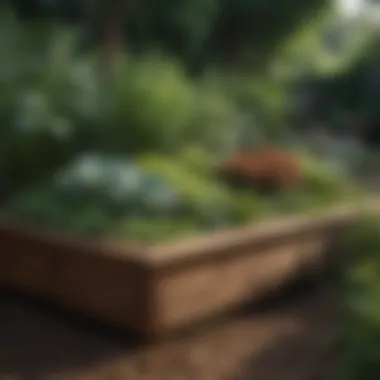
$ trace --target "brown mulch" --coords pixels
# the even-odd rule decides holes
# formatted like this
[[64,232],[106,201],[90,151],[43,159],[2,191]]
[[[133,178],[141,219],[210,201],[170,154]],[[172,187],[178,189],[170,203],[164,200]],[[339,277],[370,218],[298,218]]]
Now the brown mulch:
[[83,320],[79,320],[13,295],[0,295],[0,380],[184,380],[188,379],[201,380],[321,380],[328,379],[336,361],[331,342],[337,319],[337,314],[332,301],[323,291],[313,289],[280,296],[265,305],[239,313],[222,323],[217,323],[201,331],[191,333],[186,336],[149,346],[140,346],[115,331],[110,331]]

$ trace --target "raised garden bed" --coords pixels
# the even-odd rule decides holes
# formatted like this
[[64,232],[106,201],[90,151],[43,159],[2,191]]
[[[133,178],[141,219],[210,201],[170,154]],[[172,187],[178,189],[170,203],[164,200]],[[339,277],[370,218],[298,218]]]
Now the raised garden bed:
[[328,253],[336,254],[332,249],[354,221],[364,212],[380,211],[380,202],[369,201],[360,204],[337,207],[319,215],[296,216],[259,223],[249,226],[175,242],[149,245],[133,244],[116,244],[94,239],[75,238],[43,229],[10,222],[4,218],[0,221],[0,283],[7,286],[40,296],[64,307],[76,310],[114,325],[135,331],[148,337],[163,334],[225,311],[265,293],[291,279],[304,270],[318,271],[324,264]]

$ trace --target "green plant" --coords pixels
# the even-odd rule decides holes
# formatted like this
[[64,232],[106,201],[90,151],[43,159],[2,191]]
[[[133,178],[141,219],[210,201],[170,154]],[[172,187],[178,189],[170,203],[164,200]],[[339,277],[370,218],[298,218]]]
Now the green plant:
[[226,95],[235,106],[239,109],[241,114],[245,118],[235,127],[240,127],[240,144],[260,145],[268,140],[273,141],[277,141],[281,140],[288,129],[287,120],[288,105],[287,98],[287,85],[278,80],[273,80],[267,76],[259,76],[252,74],[225,74],[216,72],[212,73],[211,72],[206,74],[204,79],[206,83],[217,91]]
[[379,284],[380,274],[380,219],[376,217],[363,219],[356,227],[354,231],[347,240],[346,246],[350,259],[343,273],[342,290],[343,308],[345,312],[345,322],[341,344],[341,378],[356,380],[363,379],[376,379],[380,369],[380,288]]
[[152,151],[167,153],[180,151],[188,145],[194,144],[220,151],[228,147],[230,137],[234,132],[234,120],[237,110],[226,96],[203,86],[188,77],[179,63],[160,54],[148,54],[143,56],[126,55],[121,61],[116,73],[117,81],[108,87],[104,102],[104,115],[100,118],[99,127],[102,143],[106,142],[109,149],[124,152],[142,153]]
[[[282,213],[302,212],[331,205],[338,198],[327,198],[319,188],[311,188],[307,191],[302,188],[276,195],[260,195],[252,191],[230,188],[215,177],[218,159],[200,148],[192,148],[177,154],[167,155],[150,154],[128,159],[124,155],[118,156],[93,153],[80,156],[69,166],[60,170],[52,179],[44,184],[30,188],[15,196],[2,208],[2,213],[13,219],[22,220],[82,235],[96,235],[123,239],[128,238],[152,241],[179,237],[206,231],[218,230],[228,227],[236,226]],[[344,199],[346,192],[340,191],[340,197]]]
[[77,39],[74,31],[57,25],[41,24],[23,25],[10,13],[1,14],[0,30],[2,37],[0,45],[0,72],[2,79],[0,90],[0,120],[1,124],[0,139],[2,144],[0,173],[1,179],[9,191],[26,183],[30,183],[53,172],[74,154],[78,148],[76,141],[82,127],[95,118],[94,114],[97,109],[97,93],[94,61],[85,56],[77,57],[75,53]]
[[110,98],[108,102],[109,108],[104,133],[111,143],[120,146],[120,150],[129,151],[149,150],[158,148],[167,150],[181,142],[188,129],[189,120],[193,112],[194,92],[191,83],[185,76],[180,66],[170,61],[153,57],[148,57],[140,59],[129,57],[126,64],[118,72],[118,79],[108,95]]
[[361,194],[360,188],[355,182],[353,178],[349,176],[346,172],[339,167],[333,166],[329,160],[325,160],[319,157],[311,155],[306,152],[300,152],[299,156],[301,160],[302,167],[302,171],[304,174],[304,188],[306,193],[314,193],[327,200],[338,200],[343,197],[355,197]]

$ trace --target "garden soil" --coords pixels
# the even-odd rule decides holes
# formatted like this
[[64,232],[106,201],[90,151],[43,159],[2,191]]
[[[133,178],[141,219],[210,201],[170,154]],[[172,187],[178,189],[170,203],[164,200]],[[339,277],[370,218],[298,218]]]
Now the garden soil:
[[0,380],[192,380],[324,380],[330,378],[336,363],[336,356],[332,342],[338,319],[338,313],[330,296],[320,289],[299,286],[290,292],[284,293],[260,306],[249,307],[224,321],[220,321],[182,336],[149,346],[138,344],[119,333],[95,325],[85,320],[63,314],[36,303],[8,293],[1,294],[0,303]]

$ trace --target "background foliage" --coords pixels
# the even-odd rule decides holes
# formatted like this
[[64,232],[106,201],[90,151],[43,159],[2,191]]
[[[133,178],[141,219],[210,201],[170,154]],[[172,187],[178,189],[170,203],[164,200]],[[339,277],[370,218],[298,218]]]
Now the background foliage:
[[[176,236],[247,221],[251,217],[260,218],[275,213],[318,208],[347,194],[354,196],[356,189],[351,190],[348,175],[353,168],[365,165],[366,153],[360,146],[351,147],[344,143],[323,141],[317,148],[318,161],[300,152],[306,180],[303,188],[269,199],[246,193],[233,194],[210,176],[216,163],[237,149],[273,143],[295,147],[312,145],[300,132],[320,122],[328,129],[338,132],[347,132],[353,115],[364,116],[371,127],[364,140],[374,142],[379,136],[379,33],[366,23],[343,20],[333,10],[329,0],[146,0],[136,1],[8,0],[0,19],[0,176],[1,202],[6,196],[17,195],[7,205],[13,214],[80,233],[98,234],[105,230],[154,240],[163,236]],[[345,273],[343,294],[348,317],[343,347],[345,379],[369,379],[378,375],[379,351],[379,221],[365,223],[349,247],[360,256]],[[88,170],[68,186],[57,186],[46,180],[59,168],[64,167],[75,157],[89,151],[116,153],[133,162],[128,183],[121,181],[124,171],[113,173],[113,179],[99,174],[101,164],[92,166],[96,181],[88,186]],[[135,219],[123,219],[120,211],[132,210],[131,205],[137,205],[133,211]],[[138,186],[131,188],[130,178],[135,178]],[[168,218],[176,216],[175,228]]]

